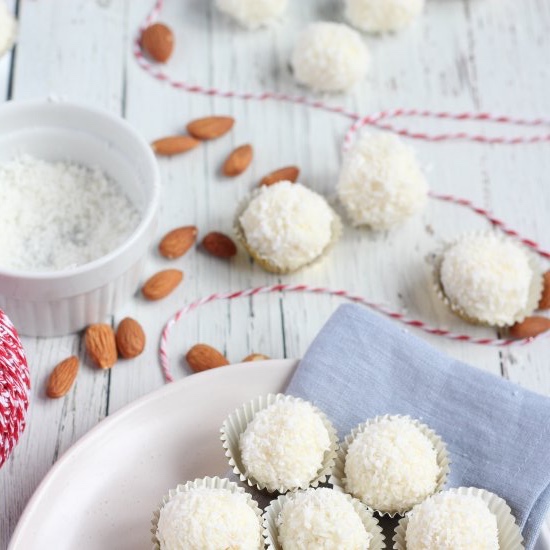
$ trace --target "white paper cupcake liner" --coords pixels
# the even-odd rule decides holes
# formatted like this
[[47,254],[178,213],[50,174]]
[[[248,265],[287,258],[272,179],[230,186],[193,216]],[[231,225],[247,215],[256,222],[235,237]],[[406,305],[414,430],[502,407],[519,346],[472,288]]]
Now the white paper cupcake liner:
[[240,216],[243,214],[251,200],[261,192],[261,188],[254,191],[238,205],[234,219],[233,228],[237,239],[260,267],[269,272],[282,275],[293,273],[317,263],[326,257],[332,248],[342,235],[343,228],[342,223],[340,218],[333,208],[329,206],[333,215],[333,219],[331,227],[331,240],[325,247],[317,257],[296,269],[288,269],[282,268],[271,261],[270,258],[261,255],[248,244],[244,231],[240,223]]
[[[263,523],[264,535],[267,550],[283,550],[278,538],[278,534],[277,519],[284,505],[293,496],[283,495],[272,501],[270,505],[265,510],[263,516]],[[365,528],[373,537],[370,542],[368,550],[382,550],[386,548],[385,539],[382,528],[379,524],[378,520],[373,516],[371,511],[357,499],[353,498],[348,494],[343,495],[351,502],[355,510],[360,517]]]
[[[461,487],[450,489],[444,492],[451,494],[457,494],[473,496],[480,498],[486,503],[490,510],[496,517],[498,530],[499,550],[524,550],[523,538],[510,508],[504,499],[493,493],[482,489]],[[409,519],[406,515],[399,522],[395,530],[395,534],[393,538],[393,550],[406,550],[406,532]]]
[[[519,243],[515,243],[522,248],[527,256],[529,264],[533,273],[527,303],[524,309],[518,312],[508,323],[484,321],[471,316],[458,304],[449,299],[445,293],[440,277],[441,267],[444,255],[447,250],[462,240],[484,235],[493,234],[487,231],[479,231],[465,234],[446,244],[439,250],[435,253],[435,257],[433,265],[433,284],[435,292],[439,299],[455,314],[470,324],[493,327],[501,327],[510,326],[523,320],[537,310],[543,291],[543,274],[540,263],[536,255]],[[500,241],[509,241],[510,237],[499,236]]]
[[332,473],[338,448],[338,439],[335,429],[324,413],[316,407],[311,405],[321,419],[329,435],[330,441],[330,449],[325,452],[323,463],[315,478],[308,483],[291,489],[280,487],[274,490],[268,488],[262,483],[247,476],[245,467],[242,461],[239,443],[241,435],[258,412],[277,402],[284,401],[291,401],[306,402],[299,398],[282,394],[270,394],[266,396],[260,396],[243,405],[231,414],[224,422],[221,428],[221,438],[225,452],[234,473],[238,475],[241,481],[246,483],[251,487],[255,487],[261,491],[265,490],[269,493],[285,493],[290,490],[294,491],[311,487],[317,487],[320,483],[324,483]]
[[152,536],[153,550],[160,550],[160,545],[156,535],[158,527],[160,512],[163,506],[176,495],[185,492],[191,491],[198,488],[223,489],[230,491],[232,493],[239,493],[245,495],[247,503],[258,517],[260,530],[262,527],[262,512],[257,503],[244,489],[237,484],[225,478],[213,477],[204,477],[178,485],[175,489],[170,490],[163,498],[158,508],[154,511],[152,519],[152,526],[151,530]]
[[[335,463],[332,476],[329,481],[333,486],[335,490],[339,490],[347,493],[345,471],[345,458],[349,447],[356,436],[364,431],[366,427],[382,420],[390,418],[405,418],[411,421],[431,442],[437,453],[437,461],[440,471],[437,480],[436,487],[433,494],[440,492],[444,487],[450,471],[450,458],[446,446],[441,437],[437,435],[435,431],[419,421],[404,415],[384,415],[370,419],[354,428],[345,438],[340,444]],[[388,516],[392,518],[399,515],[403,515],[413,507],[396,510],[381,510],[371,507],[368,503],[364,503],[370,509],[382,516]]]

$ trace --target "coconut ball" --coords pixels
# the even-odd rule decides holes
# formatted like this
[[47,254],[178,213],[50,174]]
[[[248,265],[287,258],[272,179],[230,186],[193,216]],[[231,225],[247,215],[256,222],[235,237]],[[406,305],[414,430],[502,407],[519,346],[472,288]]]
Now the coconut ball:
[[231,16],[242,25],[250,29],[255,29],[270,24],[275,20],[283,15],[288,5],[288,0],[217,0],[216,4],[219,10]]
[[345,15],[349,22],[354,26],[362,30],[369,32],[378,33],[398,31],[406,27],[424,11],[425,0],[345,0]]
[[260,520],[248,502],[244,493],[234,493],[226,489],[216,488],[196,488],[188,491],[177,493],[161,508],[156,536],[162,550],[216,550],[228,548],[243,550],[258,550],[263,547]]
[[331,489],[322,488],[317,490],[313,489],[297,493],[291,497],[285,502],[277,520],[279,541],[284,550],[364,550],[368,548],[373,535],[366,530],[361,518],[348,497]]
[[362,432],[358,433],[349,446],[345,459],[344,469],[346,490],[367,505],[382,512],[395,512],[408,510],[435,492],[440,469],[437,458],[437,452],[429,438],[408,417],[384,417],[375,422],[367,424]]
[[346,25],[328,22],[315,22],[307,26],[298,37],[292,55],[291,62],[296,80],[300,83],[311,88],[316,91],[337,92],[347,91],[364,78],[368,68],[369,56],[367,49],[360,35]]
[[427,200],[428,185],[417,160],[413,149],[402,142],[397,136],[387,133],[379,134],[364,134],[345,156],[337,187],[339,199],[345,208],[352,223],[356,226],[366,225],[376,230],[385,230],[397,225],[423,208]]
[[407,550],[499,550],[497,520],[483,500],[477,496],[443,492],[429,498],[414,508],[408,516],[409,520],[406,532],[406,542]]
[[536,300],[532,299],[531,287],[535,276],[527,255],[523,248],[511,240],[501,238],[491,233],[465,236],[452,245],[443,253],[440,269],[440,282],[444,293],[452,306],[465,316],[479,322],[500,326],[512,324],[529,312],[529,301],[533,302],[532,309],[536,308]]
[[308,486],[317,476],[323,465],[325,453],[331,448],[331,439],[322,419],[310,403],[296,400],[287,400],[277,402],[258,412],[241,435],[239,445],[246,476],[265,486],[270,491],[280,490],[280,492]]
[[294,271],[308,264],[320,256],[334,239],[336,227],[339,227],[339,219],[323,197],[303,186],[286,181],[269,186],[263,186],[251,200],[239,219],[246,247],[262,266],[271,271],[283,273]]
[[7,7],[4,1],[0,0],[0,57],[11,48],[15,39],[16,29],[16,23],[15,19]]

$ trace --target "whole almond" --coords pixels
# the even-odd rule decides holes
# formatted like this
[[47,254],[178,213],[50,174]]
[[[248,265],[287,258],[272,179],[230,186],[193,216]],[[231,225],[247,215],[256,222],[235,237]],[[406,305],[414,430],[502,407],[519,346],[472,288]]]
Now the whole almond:
[[282,181],[289,181],[295,183],[299,177],[300,171],[298,167],[294,166],[288,166],[277,170],[265,176],[260,182],[260,186],[267,186],[272,185],[278,183]]
[[142,33],[141,38],[141,45],[146,52],[156,61],[163,63],[167,61],[171,55],[174,47],[174,36],[172,31],[167,25],[160,23],[156,23],[146,28]]
[[227,359],[216,349],[206,344],[196,344],[186,353],[186,360],[190,367],[195,372],[202,372],[206,370],[228,365],[229,363]]
[[227,157],[222,170],[224,175],[228,177],[235,177],[243,173],[247,169],[251,162],[253,157],[253,149],[251,145],[247,144],[237,148]]
[[58,364],[54,369],[50,375],[47,384],[46,393],[49,398],[59,398],[67,394],[71,388],[76,378],[79,368],[79,359],[75,356],[70,356]]
[[145,298],[149,300],[159,300],[169,295],[181,282],[183,278],[183,272],[179,270],[171,269],[158,272],[146,281],[142,288],[142,292]]
[[160,156],[171,156],[184,153],[198,146],[201,142],[189,136],[168,136],[155,141],[150,145],[155,153]]
[[254,353],[245,357],[241,362],[251,362],[269,360],[269,357],[265,355],[256,353]]
[[537,316],[531,316],[533,317],[528,317],[523,321],[514,325],[510,328],[510,336],[517,339],[532,338],[549,330],[550,330],[550,319],[545,317]]
[[146,337],[142,327],[137,321],[129,317],[122,320],[119,324],[116,333],[116,343],[118,351],[121,357],[128,359],[134,358],[140,355],[144,349],[146,341]]
[[169,259],[179,258],[185,254],[193,245],[195,243],[198,231],[195,226],[184,226],[172,230],[165,235],[159,244],[159,251],[161,255]]
[[203,238],[202,245],[205,250],[212,255],[221,258],[229,258],[235,256],[237,253],[237,247],[231,238],[224,234],[219,232],[210,232]]
[[110,369],[116,362],[118,357],[116,347],[115,334],[111,326],[107,324],[93,324],[87,327],[85,334],[85,342],[86,350],[89,356],[98,367],[102,369]]
[[544,274],[543,279],[543,289],[541,298],[537,309],[544,310],[550,309],[550,270]]
[[200,140],[209,140],[218,138],[230,131],[233,126],[235,121],[232,117],[224,116],[213,116],[199,119],[190,122],[187,126],[187,131],[194,137]]

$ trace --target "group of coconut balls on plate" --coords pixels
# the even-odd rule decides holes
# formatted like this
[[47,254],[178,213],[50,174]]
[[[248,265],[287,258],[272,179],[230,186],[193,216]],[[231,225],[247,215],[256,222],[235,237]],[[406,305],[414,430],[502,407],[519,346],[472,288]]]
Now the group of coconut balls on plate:
[[[378,520],[384,516],[401,518],[391,535],[394,549],[407,550],[519,550],[523,547],[520,532],[505,500],[492,493],[474,487],[443,490],[451,467],[445,443],[435,432],[424,424],[407,416],[379,416],[359,424],[341,442],[327,416],[311,403],[295,397],[280,394],[259,397],[239,408],[224,421],[221,431],[223,445],[230,463],[241,484],[222,478],[201,478],[178,486],[167,494],[153,516],[152,525],[153,542],[157,550],[257,550],[265,548],[277,550],[379,550],[392,547]],[[263,513],[253,496],[267,500]]]

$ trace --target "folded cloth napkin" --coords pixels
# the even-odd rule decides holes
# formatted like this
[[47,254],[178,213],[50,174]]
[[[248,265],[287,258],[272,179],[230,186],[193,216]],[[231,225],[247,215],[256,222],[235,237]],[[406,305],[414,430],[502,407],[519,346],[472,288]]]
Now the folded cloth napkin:
[[388,414],[404,414],[421,420],[435,430],[447,443],[452,463],[448,487],[473,486],[494,492],[508,502],[523,532],[527,549],[533,548],[540,528],[550,505],[550,399],[523,389],[509,382],[448,357],[393,323],[358,305],[344,305],[337,310],[317,336],[301,362],[287,389],[287,393],[304,398],[314,403],[330,417],[342,438],[357,424],[378,415]]

